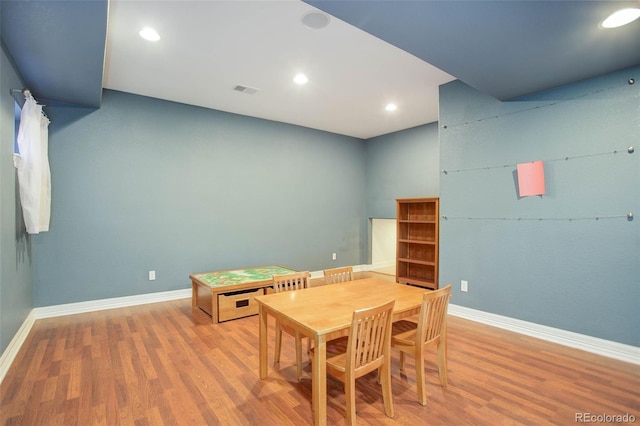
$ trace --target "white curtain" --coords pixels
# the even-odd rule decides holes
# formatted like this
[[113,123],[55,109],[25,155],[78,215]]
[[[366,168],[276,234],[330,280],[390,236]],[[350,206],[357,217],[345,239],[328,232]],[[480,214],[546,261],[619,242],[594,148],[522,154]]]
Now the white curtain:
[[37,104],[33,97],[27,95],[21,114],[19,129],[17,140],[19,153],[15,159],[18,176],[20,199],[23,211],[23,215],[27,233],[36,234],[49,230],[51,198],[51,182],[48,155],[48,129],[49,121],[42,111],[42,106]]

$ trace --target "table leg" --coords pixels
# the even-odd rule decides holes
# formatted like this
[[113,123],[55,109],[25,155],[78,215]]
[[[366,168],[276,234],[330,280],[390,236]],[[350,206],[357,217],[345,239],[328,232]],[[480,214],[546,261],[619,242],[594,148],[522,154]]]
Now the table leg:
[[268,355],[267,348],[268,350],[267,337],[267,313],[264,309],[262,304],[259,304],[259,365],[260,379],[266,379],[268,376]]
[[192,281],[192,308],[198,307],[197,306],[197,287],[196,289],[197,284],[196,283]]
[[327,388],[326,379],[326,341],[324,335],[319,336],[315,335],[312,365],[312,406],[314,418],[314,424],[317,426],[325,426],[327,422],[326,403],[326,392]]

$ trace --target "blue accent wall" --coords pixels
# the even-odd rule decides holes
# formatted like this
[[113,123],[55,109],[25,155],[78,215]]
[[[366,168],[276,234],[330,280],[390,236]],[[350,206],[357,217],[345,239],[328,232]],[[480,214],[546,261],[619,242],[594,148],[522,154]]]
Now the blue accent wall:
[[[449,217],[441,222],[440,285],[452,283],[454,290],[453,303],[480,310],[631,345],[640,346],[640,133],[640,66],[510,102],[499,102],[456,80],[440,87],[440,167],[448,172],[440,176],[441,214]],[[543,159],[545,168],[546,195],[517,198],[514,164]],[[460,280],[469,280],[469,293],[460,293]],[[632,221],[623,216],[629,212],[635,213]],[[635,146],[635,153],[627,154],[628,146]],[[516,218],[548,219],[552,220],[520,220]],[[635,78],[636,84],[628,84],[628,78]]]
[[[118,92],[104,91],[101,109],[50,107],[50,160],[53,194],[50,232],[33,238],[35,306],[45,306],[187,288],[191,285],[188,277],[190,273],[277,263],[301,270],[319,270],[339,264],[361,264],[366,257],[365,182],[365,157],[363,140],[295,126]],[[156,281],[148,281],[149,269],[158,272]],[[338,261],[330,260],[335,251]]]
[[15,134],[15,100],[11,94],[11,89],[22,89],[22,81],[3,45],[0,54],[0,213],[0,353],[3,353],[33,308],[33,284],[31,239],[26,233],[23,221],[17,186],[17,176],[13,161]]

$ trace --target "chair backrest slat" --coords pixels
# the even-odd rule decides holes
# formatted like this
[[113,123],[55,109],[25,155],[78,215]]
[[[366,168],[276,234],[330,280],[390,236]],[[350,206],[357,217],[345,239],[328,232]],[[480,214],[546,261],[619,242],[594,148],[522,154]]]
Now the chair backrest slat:
[[278,275],[273,275],[273,288],[276,293],[286,291],[290,291],[308,288],[309,284],[310,273],[307,271]]
[[451,284],[441,289],[425,293],[419,317],[417,333],[423,343],[427,343],[439,338],[446,326],[446,318],[448,310],[448,306],[451,295]]
[[381,362],[384,356],[388,356],[390,346],[391,324],[393,309],[395,301],[391,301],[381,305],[370,308],[358,310],[354,312],[347,351],[347,363],[351,364],[352,371],[356,371],[360,368],[366,367],[372,363]]
[[353,274],[353,266],[345,266],[347,267],[342,267],[325,270],[323,271],[325,279],[326,284],[334,284],[348,281],[352,281],[354,279]]

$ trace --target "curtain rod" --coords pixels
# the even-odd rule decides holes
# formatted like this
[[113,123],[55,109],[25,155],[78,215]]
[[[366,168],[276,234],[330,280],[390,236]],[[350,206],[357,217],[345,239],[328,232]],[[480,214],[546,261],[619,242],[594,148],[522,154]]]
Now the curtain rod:
[[[32,94],[30,90],[26,88],[22,88],[24,89],[10,89],[11,94],[14,98],[15,100],[14,94],[17,93],[21,93],[26,98],[30,98],[37,102],[36,103],[42,107],[45,107],[46,105],[38,103],[34,96]],[[42,114],[45,118],[49,119],[44,111],[45,110],[42,110]]]
[[32,95],[29,89],[25,88],[21,89],[11,89],[11,94],[18,93],[18,92],[23,94],[26,97],[32,97]]

